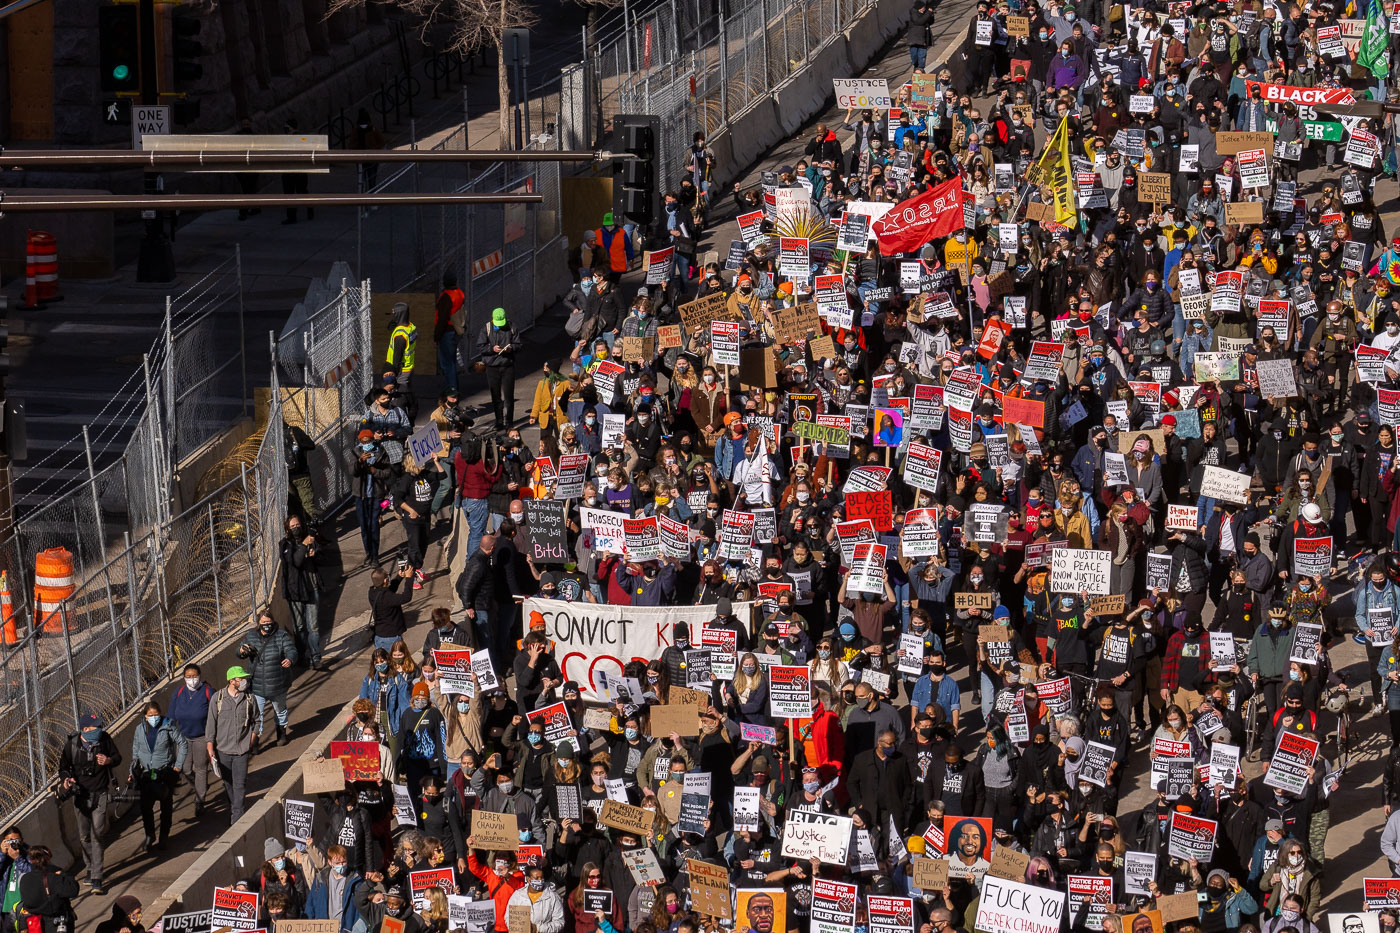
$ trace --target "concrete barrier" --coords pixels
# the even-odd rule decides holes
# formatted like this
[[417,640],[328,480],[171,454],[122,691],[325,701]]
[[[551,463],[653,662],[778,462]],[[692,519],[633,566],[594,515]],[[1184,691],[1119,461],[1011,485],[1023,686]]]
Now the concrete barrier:
[[752,164],[771,148],[789,138],[810,118],[824,109],[833,97],[832,78],[855,76],[877,58],[887,41],[901,32],[908,19],[911,6],[908,0],[877,0],[840,35],[819,49],[801,69],[743,111],[730,116],[728,125],[706,139],[716,158],[711,201],[717,203],[736,179],[743,178]]

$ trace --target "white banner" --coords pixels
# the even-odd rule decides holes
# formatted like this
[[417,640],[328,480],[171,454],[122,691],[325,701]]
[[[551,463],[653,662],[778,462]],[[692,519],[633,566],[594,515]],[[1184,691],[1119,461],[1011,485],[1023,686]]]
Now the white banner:
[[983,877],[974,928],[985,933],[1059,933],[1063,920],[1066,892],[1041,888],[988,874]]
[[[714,606],[628,607],[530,597],[523,602],[522,615],[527,619],[532,611],[540,611],[545,619],[547,636],[557,643],[556,657],[566,680],[576,681],[595,699],[595,673],[601,669],[610,676],[620,676],[625,662],[635,660],[648,661],[659,658],[662,651],[673,643],[672,631],[675,622],[686,622],[690,629],[692,644],[698,644],[702,626],[715,618]],[[745,628],[752,604],[737,603],[733,609]]]

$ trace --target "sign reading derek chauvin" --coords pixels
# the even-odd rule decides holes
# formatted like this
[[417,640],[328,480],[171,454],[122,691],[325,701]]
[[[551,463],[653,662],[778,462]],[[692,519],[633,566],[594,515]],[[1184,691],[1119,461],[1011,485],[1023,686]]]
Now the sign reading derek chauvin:
[[[673,643],[672,631],[675,622],[685,622],[695,633],[714,618],[713,606],[685,607],[634,607],[545,599],[532,597],[524,600],[523,613],[527,619],[531,611],[538,611],[545,617],[546,635],[556,643],[555,655],[566,679],[579,683],[590,697],[594,697],[598,671],[620,676],[624,665],[631,660],[650,661],[660,657],[662,651]],[[749,604],[738,603],[733,607],[740,619],[748,619]]]
[[1066,901],[1066,893],[989,875],[983,877],[974,929],[988,933],[1057,933],[1061,929]]
[[1072,548],[1059,548],[1052,551],[1051,591],[1057,593],[1086,593],[1090,595],[1108,595],[1110,591],[1110,576],[1112,552],[1105,550],[1087,550]]

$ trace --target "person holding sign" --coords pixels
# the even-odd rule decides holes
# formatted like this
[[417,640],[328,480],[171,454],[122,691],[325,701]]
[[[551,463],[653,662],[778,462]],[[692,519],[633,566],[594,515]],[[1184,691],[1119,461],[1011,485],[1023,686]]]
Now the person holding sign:
[[507,903],[507,911],[516,908],[529,908],[530,933],[562,933],[565,921],[564,903],[554,886],[546,880],[544,865],[532,864],[524,870],[525,884],[511,895]]

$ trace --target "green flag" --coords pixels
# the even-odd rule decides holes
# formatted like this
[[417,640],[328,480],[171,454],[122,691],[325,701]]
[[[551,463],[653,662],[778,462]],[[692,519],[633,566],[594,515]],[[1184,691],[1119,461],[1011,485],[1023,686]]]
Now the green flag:
[[1381,0],[1370,0],[1369,11],[1357,55],[1357,63],[1368,69],[1374,77],[1383,78],[1389,74],[1388,51],[1388,23]]

